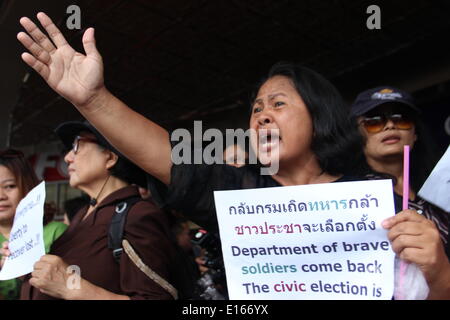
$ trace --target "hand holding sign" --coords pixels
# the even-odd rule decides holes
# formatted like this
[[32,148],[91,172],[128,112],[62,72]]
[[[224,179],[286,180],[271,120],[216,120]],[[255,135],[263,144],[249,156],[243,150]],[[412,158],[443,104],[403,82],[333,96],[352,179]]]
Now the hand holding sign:
[[381,221],[395,213],[393,199],[392,183],[388,180],[350,182],[230,191],[218,191],[214,193],[227,278],[230,299],[392,299],[394,285],[394,255],[387,237],[387,231],[381,227]]
[[6,241],[2,243],[0,251],[1,258],[0,263],[0,271],[3,266],[6,260],[6,259],[10,254],[10,252],[8,246],[8,241]]
[[9,255],[4,264],[0,272],[0,280],[6,280],[16,278],[31,272],[33,269],[33,265],[45,253],[43,237],[43,209],[45,198],[45,182],[42,182],[28,193],[26,197],[22,199],[17,207],[16,213],[14,217],[14,222],[11,231],[8,245]]
[[[400,254],[406,246],[402,247],[398,251],[394,251],[397,253],[395,264],[395,281],[394,298],[398,300],[422,300],[427,297],[429,290],[427,283],[421,270],[416,264],[407,262]],[[410,159],[410,145],[404,145],[403,160],[403,181],[402,204],[403,214],[408,212],[410,195],[409,175]],[[388,229],[393,226],[399,220],[395,218],[384,222]],[[396,227],[400,232],[404,232],[405,226]],[[403,241],[405,236],[410,236],[410,233],[401,234]],[[409,240],[417,240],[413,237],[409,237]],[[397,235],[395,238],[391,238],[391,241],[398,238]],[[389,222],[393,222],[393,225],[389,226]],[[399,239],[396,243],[401,245]],[[410,243],[409,245],[414,245],[414,243]],[[411,218],[410,216],[406,216],[407,218]]]
[[[413,210],[404,210],[393,217],[386,219],[382,224],[384,228],[389,229],[388,236],[394,251],[401,259],[409,263],[413,263],[418,266],[426,279],[425,288],[419,286],[421,280],[414,276],[415,283],[411,283],[411,286],[405,284],[405,295],[403,300],[413,295],[422,299],[427,297],[428,291],[432,292],[436,290],[432,286],[440,286],[446,284],[445,275],[450,273],[450,264],[446,255],[437,229],[433,221],[427,219]],[[426,287],[427,283],[430,287],[430,290]]]

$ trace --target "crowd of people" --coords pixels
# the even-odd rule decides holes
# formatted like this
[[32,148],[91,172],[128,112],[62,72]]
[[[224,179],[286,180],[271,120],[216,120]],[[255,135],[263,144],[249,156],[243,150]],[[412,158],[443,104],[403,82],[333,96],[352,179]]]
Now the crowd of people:
[[[450,276],[449,215],[421,198],[416,194],[438,159],[438,153],[434,154],[417,106],[409,93],[390,86],[373,88],[359,94],[350,108],[346,105],[337,89],[319,73],[300,65],[284,62],[276,63],[258,85],[251,100],[249,127],[256,132],[269,132],[270,139],[250,138],[258,159],[267,158],[275,147],[279,156],[279,170],[271,175],[260,175],[259,164],[233,163],[233,156],[229,157],[230,150],[237,150],[239,146],[232,146],[225,151],[226,164],[173,164],[171,156],[172,146],[169,132],[154,122],[137,113],[107,90],[104,84],[102,58],[95,45],[94,28],[86,29],[82,40],[85,54],[76,53],[47,15],[40,13],[36,16],[46,31],[46,36],[28,17],[19,20],[26,32],[20,32],[17,37],[29,52],[22,55],[22,59],[44,78],[50,87],[74,105],[88,121],[62,123],[55,132],[69,151],[65,156],[70,176],[70,185],[83,191],[90,197],[70,221],[70,226],[63,232],[52,231],[47,253],[35,265],[32,273],[10,284],[0,282],[5,295],[17,295],[21,286],[21,299],[176,299],[227,298],[226,280],[216,274],[215,293],[198,292],[198,281],[224,267],[219,255],[214,268],[205,264],[206,253],[191,247],[188,224],[192,221],[203,229],[199,237],[209,234],[209,251],[220,245],[213,191],[343,182],[387,178],[392,179],[397,214],[383,222],[394,252],[400,259],[417,265],[425,277],[429,290],[428,299],[450,299]],[[23,155],[9,150],[0,154],[0,235],[2,242],[7,240],[18,201],[38,182],[31,169],[26,167]],[[401,203],[403,192],[403,145],[411,147],[411,182],[408,196],[410,209],[402,210]],[[68,265],[78,265],[83,271],[79,290],[69,290],[66,285]],[[146,199],[141,198],[138,187],[150,192]],[[175,212],[185,217],[171,224]],[[20,170],[8,165],[14,161],[21,164]],[[7,256],[8,249],[5,241],[2,252]]]

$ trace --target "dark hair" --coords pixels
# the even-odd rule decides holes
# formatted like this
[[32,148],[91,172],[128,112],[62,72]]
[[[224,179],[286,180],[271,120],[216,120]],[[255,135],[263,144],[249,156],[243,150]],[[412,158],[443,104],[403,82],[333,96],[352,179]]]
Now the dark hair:
[[46,225],[54,219],[55,215],[57,215],[58,211],[59,211],[55,204],[53,202],[51,203],[46,203],[48,202],[44,203],[44,208],[43,223],[44,227]]
[[73,218],[78,211],[89,204],[89,197],[85,196],[79,196],[81,197],[72,198],[65,201],[63,206],[65,213],[71,222]]
[[118,159],[115,165],[111,168],[109,170],[112,176],[116,177],[130,184],[136,184],[142,187],[146,188],[147,186],[145,173],[139,168],[128,160],[122,157],[123,156],[118,156]]
[[284,76],[290,79],[293,85],[303,100],[311,116],[313,124],[313,137],[311,148],[318,160],[318,162],[323,171],[333,175],[342,174],[346,174],[357,175],[366,173],[368,167],[365,160],[363,152],[363,140],[355,123],[349,119],[349,109],[346,105],[337,89],[326,79],[316,72],[306,67],[296,64],[288,62],[277,62],[270,70],[267,76],[261,80],[252,97],[253,102],[259,89],[266,81],[275,76]]
[[[95,142],[100,148],[108,150],[118,156],[117,162],[108,170],[111,175],[130,184],[135,184],[144,188],[146,188],[147,184],[145,172],[119,153],[111,148],[110,146],[106,145],[100,141]],[[92,131],[91,133],[95,135]]]
[[25,197],[29,191],[39,184],[39,180],[29,162],[25,158],[22,152],[14,149],[8,149],[0,152],[0,154],[11,154],[16,156],[0,156],[0,165],[2,165],[9,169],[14,176],[20,192],[21,198]]

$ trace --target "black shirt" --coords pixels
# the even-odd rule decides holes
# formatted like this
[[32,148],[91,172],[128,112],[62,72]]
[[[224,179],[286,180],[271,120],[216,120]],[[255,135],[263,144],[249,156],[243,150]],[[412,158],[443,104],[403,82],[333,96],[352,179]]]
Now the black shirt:
[[[185,164],[173,165],[171,171],[171,182],[167,187],[159,182],[154,182],[150,184],[151,193],[156,203],[162,206],[167,206],[181,212],[191,220],[209,231],[217,231],[218,227],[213,192],[216,191],[274,187],[282,186],[278,182],[269,175],[260,175],[260,167],[253,165],[249,165],[239,168],[227,165]],[[344,176],[334,182],[342,182],[363,180],[367,180],[360,177]]]
[[[151,180],[150,187],[152,196],[157,204],[164,207],[166,206],[181,212],[189,219],[211,232],[218,232],[218,227],[213,192],[224,190],[237,190],[242,189],[276,187],[281,185],[269,175],[261,175],[259,165],[249,165],[239,168],[231,166],[218,164],[213,165],[199,164],[173,164],[171,171],[171,183],[167,186],[156,180]],[[430,220],[434,221],[440,233],[447,255],[450,260],[450,253],[449,214],[419,198],[409,202],[409,208],[416,210]],[[365,176],[343,176],[334,182],[340,182],[370,180],[387,178],[379,175],[369,174]],[[401,212],[402,198],[394,192],[394,199],[396,212]]]

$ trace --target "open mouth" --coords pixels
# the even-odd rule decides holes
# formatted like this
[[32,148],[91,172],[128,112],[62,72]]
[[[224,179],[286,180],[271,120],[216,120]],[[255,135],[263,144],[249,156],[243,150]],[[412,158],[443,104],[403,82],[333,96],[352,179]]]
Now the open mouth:
[[273,148],[279,145],[279,143],[282,139],[280,135],[279,136],[279,131],[278,129],[266,130],[268,129],[263,129],[258,132],[259,136],[259,147],[261,151],[269,151]]

